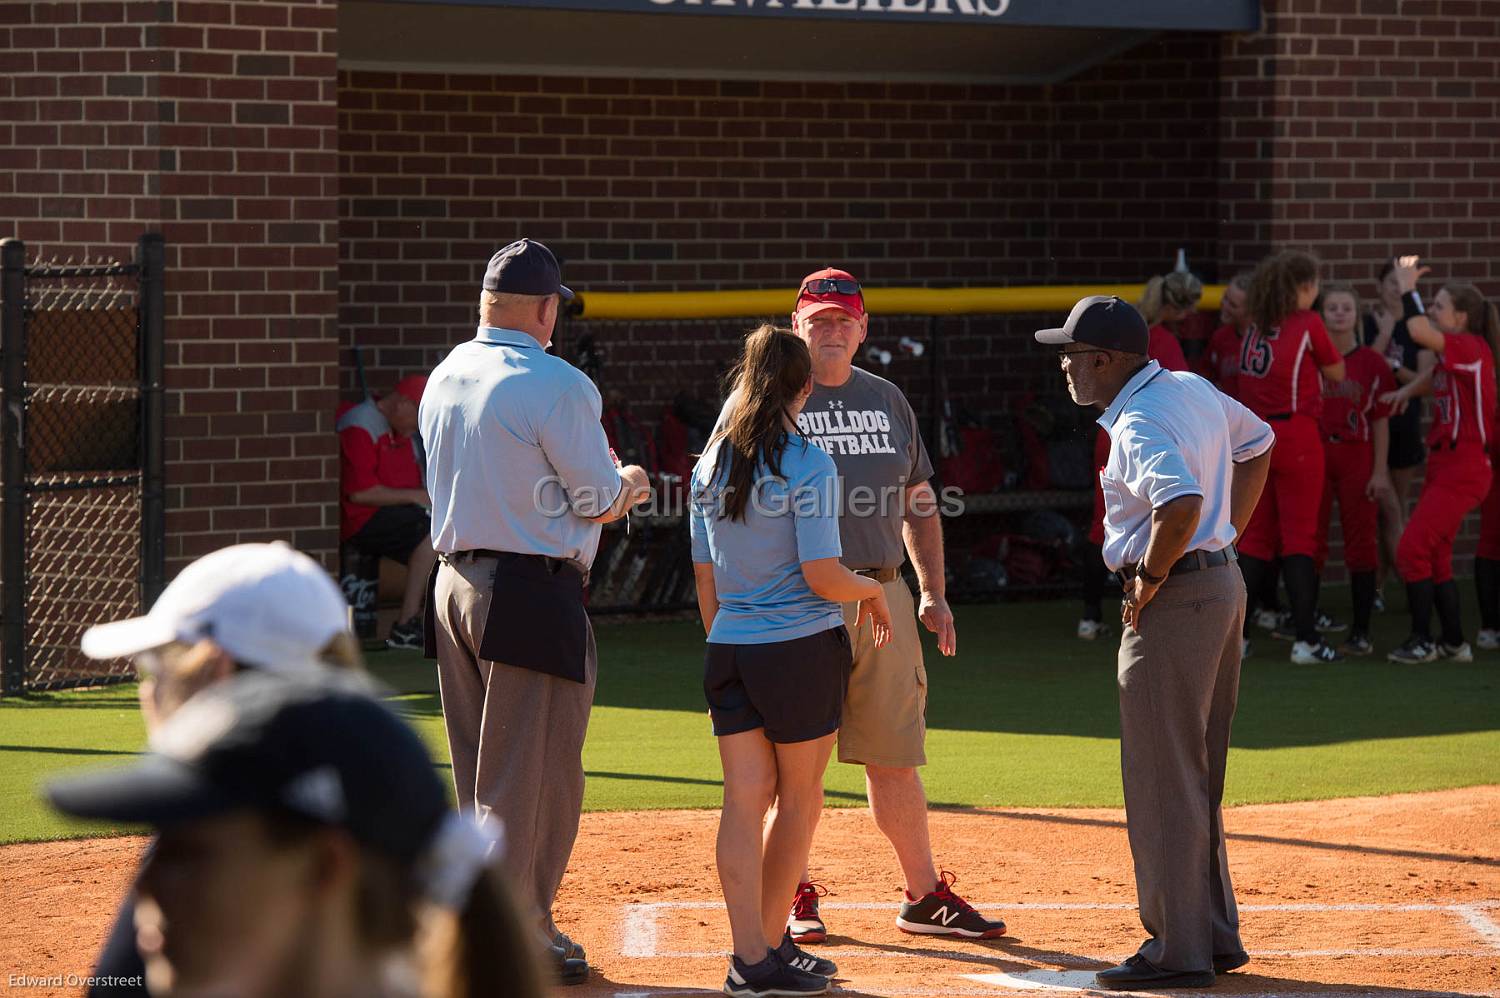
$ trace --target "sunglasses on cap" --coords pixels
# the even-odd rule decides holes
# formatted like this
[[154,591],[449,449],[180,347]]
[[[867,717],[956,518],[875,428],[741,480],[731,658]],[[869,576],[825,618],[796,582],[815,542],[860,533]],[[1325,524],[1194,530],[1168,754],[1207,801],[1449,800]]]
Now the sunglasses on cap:
[[862,289],[857,281],[850,279],[834,279],[824,278],[811,280],[802,286],[799,292],[799,298],[803,295],[818,295],[834,293],[848,295],[862,295]]

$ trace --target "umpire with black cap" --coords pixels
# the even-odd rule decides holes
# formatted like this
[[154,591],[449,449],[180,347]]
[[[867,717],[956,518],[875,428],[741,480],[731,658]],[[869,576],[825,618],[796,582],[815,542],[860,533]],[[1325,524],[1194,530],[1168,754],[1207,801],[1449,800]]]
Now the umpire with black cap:
[[1110,438],[1110,454],[1100,478],[1105,504],[1104,561],[1123,579],[1122,636],[1118,659],[1122,775],[1140,916],[1150,937],[1124,964],[1097,974],[1100,986],[1125,990],[1210,986],[1216,975],[1246,964],[1225,848],[1221,806],[1232,720],[1237,698],[1245,592],[1233,545],[1257,504],[1264,483],[1274,438],[1268,425],[1195,374],[1168,371],[1147,357],[1149,332],[1137,309],[1116,297],[1096,296],[1078,301],[1063,327],[1036,332],[1037,342],[1055,347],[1074,402],[1103,410],[1098,421]]
[[640,467],[616,467],[601,423],[602,397],[587,376],[547,351],[562,302],[572,298],[553,254],[539,242],[522,238],[494,253],[484,275],[477,336],[455,348],[433,371],[419,409],[419,426],[427,450],[426,483],[432,502],[432,540],[439,559],[430,588],[429,651],[438,661],[442,702],[459,809],[502,819],[508,837],[504,864],[522,901],[531,905],[566,982],[577,983],[588,975],[582,949],[560,932],[552,919],[553,901],[568,862],[579,825],[584,786],[581,754],[597,676],[596,646],[582,596],[603,524],[621,517],[650,494],[646,473]]

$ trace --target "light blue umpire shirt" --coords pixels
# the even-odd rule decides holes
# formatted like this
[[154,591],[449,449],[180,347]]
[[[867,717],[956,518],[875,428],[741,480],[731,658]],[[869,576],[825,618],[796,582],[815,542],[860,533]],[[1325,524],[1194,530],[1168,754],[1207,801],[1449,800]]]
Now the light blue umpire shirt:
[[597,550],[601,527],[587,518],[604,514],[624,488],[601,424],[601,395],[588,377],[561,358],[548,354],[533,336],[514,330],[480,326],[475,338],[456,347],[431,373],[419,410],[419,428],[427,452],[426,485],[432,501],[431,540],[440,554],[480,549],[569,558],[589,567]]
[[719,607],[707,639],[712,644],[760,644],[785,641],[820,633],[844,623],[840,604],[820,597],[810,589],[802,575],[801,562],[841,557],[838,475],[833,459],[803,436],[793,433],[780,461],[781,478],[772,477],[763,461],[756,470],[756,486],[741,522],[717,515],[728,468],[713,476],[718,453],[727,444],[721,440],[704,451],[692,473],[690,522],[692,559],[697,564],[712,564]]
[[1100,477],[1105,506],[1103,555],[1107,567],[1114,571],[1137,564],[1147,551],[1153,509],[1185,495],[1203,496],[1203,509],[1187,550],[1217,551],[1235,542],[1236,534],[1230,518],[1232,466],[1263,455],[1275,443],[1271,426],[1198,375],[1166,370],[1151,360],[1124,387],[1097,421],[1111,437],[1110,455]]

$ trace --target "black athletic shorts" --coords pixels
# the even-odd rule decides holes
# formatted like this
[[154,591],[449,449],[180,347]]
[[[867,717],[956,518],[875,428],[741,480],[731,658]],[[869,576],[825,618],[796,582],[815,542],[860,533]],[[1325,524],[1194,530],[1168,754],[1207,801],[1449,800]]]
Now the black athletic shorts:
[[1393,417],[1389,422],[1388,468],[1397,470],[1419,466],[1424,463],[1426,454],[1420,422],[1413,422],[1409,420],[1398,421]]
[[706,645],[704,686],[715,737],[764,728],[767,739],[777,743],[791,743],[821,738],[839,729],[843,703],[852,667],[852,650],[847,629],[841,624],[813,635],[785,641],[761,644],[733,644],[711,643]]
[[363,527],[347,541],[365,554],[387,557],[405,564],[416,547],[430,536],[430,513],[422,506],[412,504],[380,507]]

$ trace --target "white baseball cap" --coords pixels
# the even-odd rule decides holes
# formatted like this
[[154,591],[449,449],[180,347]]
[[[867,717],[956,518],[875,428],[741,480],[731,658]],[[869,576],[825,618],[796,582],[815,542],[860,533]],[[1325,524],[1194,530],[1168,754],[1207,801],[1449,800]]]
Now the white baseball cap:
[[336,584],[317,562],[282,542],[237,544],[209,554],[188,565],[162,593],[147,615],[90,627],[81,637],[83,654],[95,659],[128,657],[174,642],[193,644],[207,637],[223,648],[239,663],[275,672],[304,672],[319,667],[318,655],[337,634],[347,629],[348,605]]

